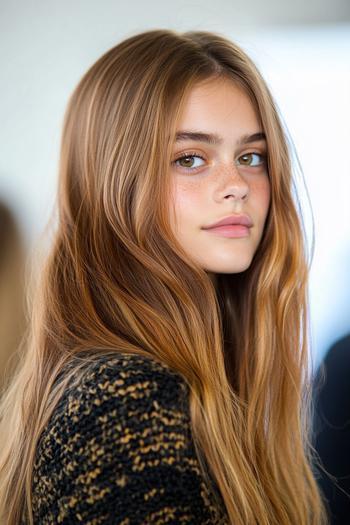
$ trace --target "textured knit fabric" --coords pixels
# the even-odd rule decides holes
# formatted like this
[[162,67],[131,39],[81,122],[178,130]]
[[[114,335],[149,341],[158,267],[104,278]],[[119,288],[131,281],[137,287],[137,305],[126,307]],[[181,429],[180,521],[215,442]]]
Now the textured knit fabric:
[[[182,377],[166,366],[146,357],[123,354],[118,354],[93,363],[78,384],[67,389],[41,437],[37,448],[33,477],[33,512],[35,525],[54,524],[76,524],[97,525],[104,524],[127,525],[150,524],[214,524],[227,525],[228,521],[223,502],[215,484],[211,490],[205,482],[200,470],[191,435],[188,398],[189,390]],[[219,504],[214,498],[213,489],[217,494]]]

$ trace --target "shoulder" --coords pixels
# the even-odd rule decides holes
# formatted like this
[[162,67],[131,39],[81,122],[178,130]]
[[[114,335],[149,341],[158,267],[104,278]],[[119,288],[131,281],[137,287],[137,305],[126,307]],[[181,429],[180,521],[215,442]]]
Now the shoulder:
[[174,402],[181,391],[186,390],[184,379],[167,365],[154,360],[153,358],[140,355],[120,353],[114,356],[106,356],[98,360],[89,367],[84,375],[82,383],[73,394],[84,393],[85,397],[96,396],[100,397],[103,402],[106,392],[108,399],[117,397],[119,400],[127,397],[144,399],[148,399],[155,395],[161,390],[168,386],[163,393],[165,395],[164,402],[169,403]]
[[[162,421],[169,428],[180,421],[182,425],[189,422],[188,388],[182,377],[167,366],[148,357],[123,353],[110,356],[104,356],[89,364],[77,381],[68,387],[54,411],[40,441],[40,447],[47,447],[53,441],[63,444],[59,453],[66,454],[64,444],[72,441],[76,435],[83,435],[102,440],[109,440],[114,442],[124,435],[126,429],[132,429],[139,434],[150,420],[157,421],[159,431],[163,426]],[[164,413],[168,415],[164,421]]]
[[143,356],[120,354],[115,356],[101,359],[89,366],[81,379],[66,392],[43,433],[37,451],[33,480],[33,510],[36,523],[68,523],[93,523],[93,517],[98,517],[98,523],[116,523],[115,515],[131,523],[152,522],[152,516],[167,514],[171,508],[176,522],[188,518],[202,524],[208,510],[201,496],[208,491],[203,484],[191,437],[191,429],[188,405],[188,388],[182,377],[165,365]]
[[[85,422],[90,421],[102,414],[111,418],[114,423],[117,415],[119,423],[123,423],[135,414],[144,413],[143,421],[151,411],[154,418],[160,408],[167,411],[180,410],[187,413],[188,388],[182,377],[165,364],[156,361],[148,357],[126,354],[121,354],[100,359],[88,367],[79,383],[67,392],[63,398],[57,412],[58,417],[68,417],[67,424],[72,421],[80,422],[82,415]],[[142,420],[138,420],[139,429],[142,427]]]

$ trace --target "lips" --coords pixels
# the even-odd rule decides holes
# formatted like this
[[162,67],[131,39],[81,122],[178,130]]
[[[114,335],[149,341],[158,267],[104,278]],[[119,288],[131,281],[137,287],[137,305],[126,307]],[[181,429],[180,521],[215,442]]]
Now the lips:
[[208,226],[203,227],[204,230],[215,228],[222,226],[235,225],[240,225],[245,226],[249,228],[253,226],[253,225],[252,221],[248,215],[231,215],[219,221]]

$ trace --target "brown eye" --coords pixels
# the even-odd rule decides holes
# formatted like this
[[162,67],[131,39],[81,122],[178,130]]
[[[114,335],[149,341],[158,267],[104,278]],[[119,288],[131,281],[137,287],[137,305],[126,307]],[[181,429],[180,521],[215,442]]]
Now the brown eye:
[[264,163],[265,156],[261,154],[255,153],[249,153],[242,155],[238,160],[241,165],[247,166],[251,166],[253,167],[258,166]]
[[192,156],[188,157],[183,157],[183,158],[178,160],[178,161],[182,167],[184,167],[188,168],[193,167],[194,159],[194,157]]
[[185,169],[192,170],[196,170],[194,169],[199,168],[204,164],[204,160],[201,156],[197,155],[185,155],[175,160],[174,163],[176,166],[181,167]]

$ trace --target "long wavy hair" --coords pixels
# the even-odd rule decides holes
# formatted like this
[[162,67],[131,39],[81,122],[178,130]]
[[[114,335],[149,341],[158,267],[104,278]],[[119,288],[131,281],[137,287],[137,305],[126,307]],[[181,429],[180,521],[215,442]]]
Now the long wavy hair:
[[[326,512],[315,480],[314,453],[310,437],[311,378],[308,351],[307,289],[308,269],[302,223],[294,199],[290,147],[273,98],[254,63],[239,47],[220,35],[201,31],[181,33],[168,30],[152,30],[129,37],[99,58],[81,79],[70,98],[64,118],[60,157],[58,199],[55,233],[33,304],[30,333],[14,379],[10,383],[1,403],[0,510],[3,525],[17,525],[23,512],[32,525],[31,496],[32,473],[37,442],[68,382],[78,381],[87,364],[103,354],[119,352],[144,355],[166,364],[182,375],[190,388],[190,412],[194,443],[203,474],[210,484],[207,468],[221,491],[231,525],[318,525],[326,523]],[[180,246],[169,225],[171,182],[169,169],[177,122],[190,89],[198,82],[225,75],[245,91],[254,105],[267,139],[271,202],[263,236],[250,267],[240,274],[218,274],[216,287],[205,270],[196,265]]]

